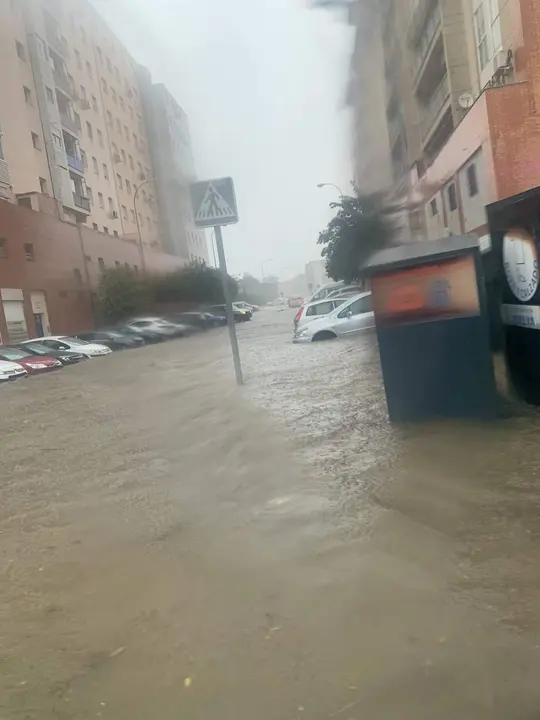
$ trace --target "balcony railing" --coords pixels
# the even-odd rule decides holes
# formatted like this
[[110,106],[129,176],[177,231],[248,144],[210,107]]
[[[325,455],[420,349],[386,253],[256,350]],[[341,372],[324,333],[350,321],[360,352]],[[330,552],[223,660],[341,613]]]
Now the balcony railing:
[[445,75],[442,81],[434,92],[429,101],[424,107],[423,116],[421,122],[421,128],[423,141],[430,134],[435,122],[443,109],[450,102],[450,87],[448,75]]
[[0,185],[6,187],[10,187],[11,183],[10,170],[7,161],[0,159]]
[[73,155],[69,153],[66,153],[69,168],[70,168],[82,174],[84,173],[84,164],[82,159]]
[[83,210],[88,213],[90,213],[90,198],[82,196],[77,193],[73,193],[73,197],[75,206]]
[[71,85],[69,80],[67,76],[60,72],[55,70],[53,73],[55,84],[58,88],[66,94],[71,97],[72,91]]
[[70,117],[67,113],[60,112],[60,116],[62,125],[75,135],[78,135],[79,129],[74,119]]

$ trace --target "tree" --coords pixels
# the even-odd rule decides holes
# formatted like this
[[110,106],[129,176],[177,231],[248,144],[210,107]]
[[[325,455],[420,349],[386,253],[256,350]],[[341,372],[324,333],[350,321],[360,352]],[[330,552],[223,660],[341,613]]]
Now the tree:
[[[221,275],[217,269],[209,267],[203,262],[194,262],[173,273],[153,279],[152,293],[156,302],[181,302],[219,304],[224,303]],[[238,283],[229,275],[229,284],[232,298],[236,297],[238,290]]]
[[361,195],[355,190],[355,196],[343,196],[339,202],[332,203],[331,207],[337,210],[336,216],[332,219],[324,231],[319,236],[318,243],[324,245],[321,254],[326,260],[326,270],[329,277],[337,281],[341,280],[352,282],[360,279],[366,262],[374,253],[395,243],[397,232],[396,216],[401,208],[394,203],[388,202],[382,194]]
[[115,322],[136,314],[145,307],[147,300],[147,293],[145,285],[129,267],[122,266],[103,270],[100,280],[97,297],[98,305],[101,314],[105,320]]

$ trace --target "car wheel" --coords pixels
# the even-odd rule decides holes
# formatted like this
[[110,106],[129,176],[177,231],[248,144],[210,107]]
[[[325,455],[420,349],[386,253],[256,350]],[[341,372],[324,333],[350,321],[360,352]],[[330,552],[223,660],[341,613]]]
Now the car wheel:
[[312,340],[314,342],[337,339],[337,336],[335,334],[329,331],[322,331],[314,336]]

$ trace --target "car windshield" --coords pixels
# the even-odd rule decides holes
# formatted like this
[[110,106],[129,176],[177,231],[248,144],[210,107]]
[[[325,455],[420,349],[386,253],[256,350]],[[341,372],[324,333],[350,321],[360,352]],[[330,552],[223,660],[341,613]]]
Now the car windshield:
[[27,343],[25,347],[34,352],[41,355],[46,355],[48,351],[48,349],[42,345],[38,343]]
[[89,344],[87,341],[76,338],[75,338],[68,336],[64,336],[57,339],[61,342],[63,342],[69,344],[81,345],[85,345]]
[[2,347],[0,349],[0,355],[9,360],[14,360],[14,361],[31,357],[31,355],[23,350],[20,350],[16,348]]

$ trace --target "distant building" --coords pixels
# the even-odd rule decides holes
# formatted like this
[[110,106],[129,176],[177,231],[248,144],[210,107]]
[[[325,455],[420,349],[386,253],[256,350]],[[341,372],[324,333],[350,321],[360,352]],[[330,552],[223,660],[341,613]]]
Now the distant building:
[[307,288],[310,294],[313,294],[316,290],[331,281],[326,273],[326,262],[322,258],[321,260],[313,261],[306,264],[305,269],[305,279]]
[[185,257],[190,261],[203,261],[208,263],[209,258],[205,232],[195,227],[190,198],[190,185],[196,178],[188,120],[186,114],[172,95],[163,84],[153,84],[150,73],[146,68],[140,67],[138,75],[149,138],[150,147],[160,205],[162,223],[163,245],[167,252]]

